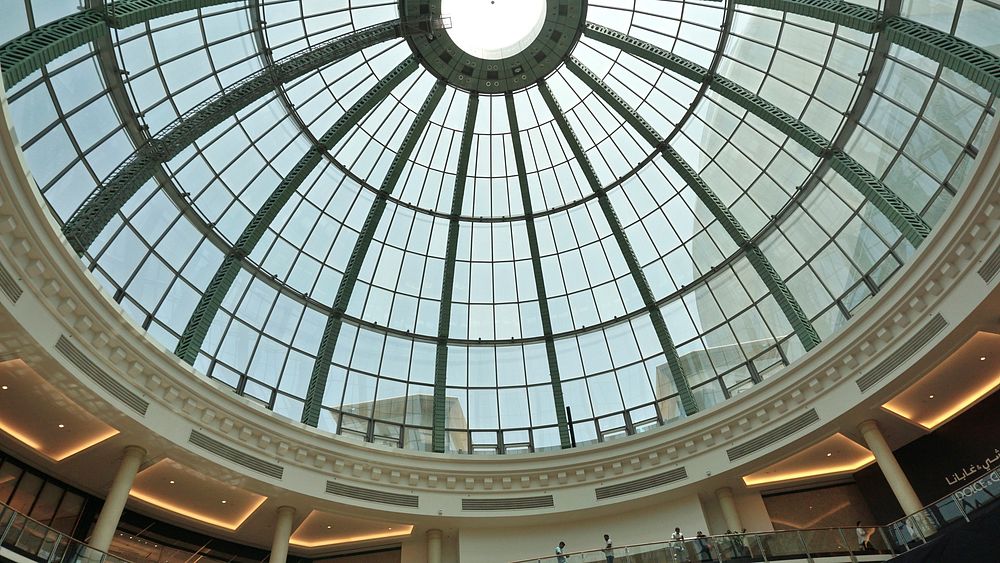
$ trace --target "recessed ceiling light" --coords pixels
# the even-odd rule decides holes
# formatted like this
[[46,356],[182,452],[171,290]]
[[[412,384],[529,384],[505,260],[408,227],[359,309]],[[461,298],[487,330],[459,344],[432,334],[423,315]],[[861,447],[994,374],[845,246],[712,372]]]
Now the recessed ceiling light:
[[828,452],[826,455],[826,457],[831,457],[833,455],[832,452]]
[[58,424],[59,429],[60,428],[64,428],[64,424]]
[[935,397],[935,395],[933,394],[931,394],[927,397],[930,399],[934,399]]
[[221,502],[222,504],[226,504],[227,502],[227,500],[222,500]]
[[[978,359],[980,359],[980,361],[984,361],[986,360],[986,356],[982,356]],[[4,388],[6,388],[5,386]]]
[[170,480],[169,483],[170,484],[175,484],[175,481],[174,480]]
[[7,385],[2,385],[4,386],[0,386],[0,389],[5,390],[9,389]]
[[327,529],[331,529],[332,527],[331,525],[327,525],[326,527]]

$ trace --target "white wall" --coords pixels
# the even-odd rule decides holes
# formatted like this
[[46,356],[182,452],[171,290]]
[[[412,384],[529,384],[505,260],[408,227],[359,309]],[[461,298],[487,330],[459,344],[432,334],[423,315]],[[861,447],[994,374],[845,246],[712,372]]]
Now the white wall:
[[679,526],[685,534],[693,536],[697,530],[708,530],[701,504],[696,494],[672,500],[665,504],[603,517],[564,522],[557,518],[545,525],[465,528],[460,531],[459,552],[461,563],[495,563],[552,554],[559,541],[566,541],[566,552],[603,548],[603,534],[608,533],[616,546],[638,543],[660,541],[667,539],[675,526]]
[[[426,534],[414,532],[411,537],[402,543],[401,563],[427,563],[427,557]],[[458,547],[459,545],[459,536],[456,530],[447,530],[443,530],[442,543],[442,559],[443,563],[458,563],[460,560]]]
[[734,488],[734,499],[739,515],[744,527],[749,531],[757,532],[762,531],[773,531],[774,528],[760,493],[753,490],[738,490]]

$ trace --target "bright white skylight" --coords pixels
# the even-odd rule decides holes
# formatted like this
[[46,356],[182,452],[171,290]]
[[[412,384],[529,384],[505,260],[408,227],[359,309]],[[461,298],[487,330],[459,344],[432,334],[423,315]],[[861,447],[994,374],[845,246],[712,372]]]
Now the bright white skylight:
[[451,20],[451,26],[447,31],[454,42],[467,53],[485,59],[501,59],[515,54],[523,50],[538,36],[545,19],[546,0],[442,0],[442,16]]

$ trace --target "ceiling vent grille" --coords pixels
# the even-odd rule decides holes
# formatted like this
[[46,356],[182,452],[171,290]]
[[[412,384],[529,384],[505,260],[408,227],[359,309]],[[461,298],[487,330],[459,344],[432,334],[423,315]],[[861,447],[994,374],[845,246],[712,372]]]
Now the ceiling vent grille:
[[934,315],[928,323],[887,358],[879,363],[872,369],[857,379],[856,383],[861,391],[865,392],[886,376],[892,372],[912,356],[942,330],[947,326],[947,322],[939,313]]
[[12,303],[16,303],[23,292],[22,288],[18,285],[12,275],[0,264],[0,289],[10,299]]
[[1000,247],[996,248],[978,271],[978,273],[985,282],[990,282],[995,275],[1000,271]]
[[128,389],[84,355],[69,339],[62,334],[54,347],[60,352],[72,363],[103,389],[121,401],[140,415],[145,415],[148,408],[149,403]]
[[462,511],[502,511],[547,508],[554,507],[554,501],[552,495],[544,495],[542,496],[503,498],[498,498],[476,499],[466,498],[462,499]]
[[388,504],[405,507],[418,508],[419,504],[419,497],[415,495],[411,495],[387,492],[348,485],[334,481],[327,481],[326,490],[327,493],[375,503]]
[[663,472],[647,477],[613,485],[602,487],[595,489],[596,499],[601,500],[629,494],[657,487],[685,479],[688,477],[685,466]]
[[283,479],[283,467],[259,458],[249,455],[216,440],[196,430],[192,430],[189,438],[189,442],[221,457],[252,470],[277,479]]
[[814,408],[756,438],[727,450],[727,455],[730,461],[734,461],[771,445],[818,421],[819,417]]

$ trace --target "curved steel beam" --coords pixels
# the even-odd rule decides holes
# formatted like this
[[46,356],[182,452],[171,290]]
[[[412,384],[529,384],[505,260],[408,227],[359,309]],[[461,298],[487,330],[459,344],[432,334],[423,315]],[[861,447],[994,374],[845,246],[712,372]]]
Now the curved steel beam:
[[393,192],[407,162],[444,93],[445,83],[438,80],[432,87],[405,136],[386,174],[379,193],[371,207],[350,257],[333,303],[332,311],[326,323],[307,390],[301,422],[313,426],[317,426],[332,359],[343,321],[342,316],[346,310],[366,255],[387,204],[386,196]]
[[865,168],[842,150],[836,149],[830,141],[802,122],[775,105],[729,79],[717,74],[711,74],[703,67],[684,58],[643,41],[605,27],[587,24],[586,36],[612,46],[665,68],[694,81],[709,81],[711,89],[774,127],[794,140],[811,153],[822,158],[830,157],[832,167],[873,205],[915,246],[919,246],[930,232],[929,226],[909,206]]
[[595,74],[578,60],[572,57],[566,67],[578,77],[643,137],[650,144],[660,150],[663,157],[672,168],[680,175],[727,232],[735,243],[744,250],[747,258],[770,291],[806,350],[810,350],[820,342],[820,337],[784,281],[777,273],[768,259],[756,245],[751,244],[751,238],[730,210],[692,167],[623,99]]
[[160,17],[211,6],[235,2],[239,0],[118,0],[109,5],[83,10],[38,27],[0,46],[0,65],[3,82],[8,89],[49,62],[90,41],[96,40],[107,35],[109,28],[123,28]]
[[[432,451],[441,453],[445,452],[445,436],[446,420],[448,341],[450,334],[451,313],[460,224],[456,216],[449,221],[445,263],[442,278],[442,285],[440,302],[438,336],[436,346],[433,411],[432,424]],[[457,165],[451,209],[453,217],[460,214],[464,201],[474,129],[479,103],[479,96],[473,92],[469,97]]]
[[[559,430],[561,447],[565,449],[571,447],[571,441],[559,369],[543,272],[536,228],[534,219],[530,218],[525,221],[528,241],[544,338],[557,422]],[[505,98],[508,120],[512,136],[512,146],[523,208],[526,215],[532,216],[531,192],[528,185],[523,147],[520,136],[516,109],[512,93],[506,93]]]
[[951,34],[899,16],[841,0],[735,0],[738,4],[788,12],[846,26],[869,34],[883,32],[890,42],[914,51],[944,65],[967,78],[995,95],[1000,95],[1000,57]]
[[[653,326],[664,354],[685,413],[691,415],[697,412],[698,408],[664,319],[640,264],[607,195],[603,192],[598,197],[599,204],[620,249],[652,321]],[[601,192],[600,182],[594,169],[573,130],[545,81],[539,81],[539,90],[555,121],[569,145],[593,192]]]
[[84,253],[93,241],[122,206],[154,175],[160,164],[168,161],[215,126],[274,89],[278,85],[295,79],[372,45],[400,36],[400,21],[393,20],[340,36],[285,57],[273,65],[260,70],[202,102],[171,123],[114,170],[71,216],[62,229],[67,239],[77,253]]
[[250,220],[206,288],[175,348],[175,354],[188,363],[193,364],[222,302],[242,268],[243,259],[250,254],[292,195],[322,160],[323,151],[330,150],[368,113],[386,99],[389,93],[418,67],[416,59],[410,56],[385,76],[340,117],[318,141],[317,145],[311,147],[279,184]]

